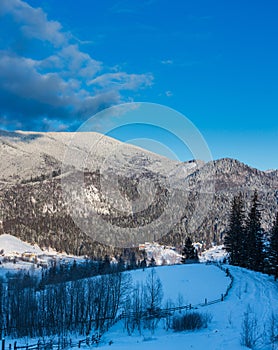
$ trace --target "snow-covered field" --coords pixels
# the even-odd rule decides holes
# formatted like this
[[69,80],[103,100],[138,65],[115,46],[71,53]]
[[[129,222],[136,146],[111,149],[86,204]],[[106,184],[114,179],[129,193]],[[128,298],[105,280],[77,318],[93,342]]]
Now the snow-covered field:
[[[277,328],[278,316],[278,284],[273,278],[263,274],[227,265],[234,279],[232,288],[223,302],[205,306],[200,306],[207,298],[208,303],[213,300],[218,299],[225,293],[230,281],[223,270],[219,270],[218,266],[201,263],[190,265],[160,266],[155,268],[156,275],[160,278],[163,288],[163,306],[170,300],[175,306],[188,305],[196,306],[200,312],[208,313],[212,316],[212,320],[206,329],[192,332],[184,332],[176,333],[171,330],[166,331],[164,320],[160,321],[158,327],[152,335],[149,331],[143,330],[142,334],[135,333],[130,336],[124,330],[122,321],[118,322],[105,334],[99,347],[103,349],[128,350],[139,349],[158,350],[169,350],[175,348],[184,349],[229,350],[246,349],[241,343],[242,324],[244,315],[249,309],[250,318],[257,321],[256,334],[258,339],[255,349],[271,350],[278,349],[278,341],[273,345],[269,343],[270,324],[271,314],[275,315]],[[0,252],[2,248],[7,255],[16,253],[21,254],[27,251],[39,255],[45,252],[38,247],[23,242],[14,237],[3,234],[0,238]],[[201,261],[216,260],[222,260],[226,252],[220,247],[215,247],[202,254]],[[144,283],[149,277],[151,269],[129,271],[133,284]],[[11,269],[30,268],[31,263],[23,262],[14,263],[10,262],[0,265],[0,274],[6,273]],[[157,251],[157,260],[166,258],[164,250],[157,247],[151,251]],[[17,343],[24,345],[20,339]]]
[[[188,265],[162,266],[155,268],[156,275],[160,278],[163,288],[163,302],[165,303],[170,299],[177,307],[182,301],[182,305],[187,305],[191,304],[193,305],[206,302],[204,300],[210,301],[221,298],[221,294],[225,294],[227,288],[230,283],[230,278],[226,277],[225,273],[217,267],[213,265],[195,264],[190,264]],[[145,269],[145,271],[139,270],[133,271],[131,274],[134,285],[146,282],[150,275],[151,269]]]
[[[269,330],[271,314],[278,315],[278,283],[273,281],[273,277],[239,268],[228,266],[234,278],[234,284],[224,302],[197,308],[201,312],[209,312],[212,316],[212,320],[207,329],[191,332],[174,333],[172,330],[166,331],[163,326],[163,321],[153,335],[146,331],[141,335],[128,336],[123,330],[123,325],[119,322],[105,335],[101,345],[101,349],[130,350],[136,349],[161,350],[181,349],[212,350],[237,350],[246,349],[241,343],[242,324],[244,315],[248,308],[251,310],[250,316],[255,318],[258,324],[256,333],[258,340],[255,348],[265,350],[278,349],[278,344],[273,348],[269,342]],[[224,291],[227,282],[217,267],[202,264],[194,266],[190,265],[158,268],[156,270],[163,282],[166,294],[172,297],[174,292],[183,294],[188,301],[196,302],[203,299],[202,289],[210,291],[211,297],[219,295],[220,290]],[[133,273],[135,279],[139,271]],[[111,346],[107,345],[110,341],[114,342]],[[187,286],[184,282],[188,281]]]

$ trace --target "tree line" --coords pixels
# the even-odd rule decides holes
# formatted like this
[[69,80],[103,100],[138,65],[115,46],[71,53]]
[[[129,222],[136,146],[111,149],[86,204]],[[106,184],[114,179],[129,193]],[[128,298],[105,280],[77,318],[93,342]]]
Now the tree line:
[[5,281],[0,281],[0,330],[1,336],[10,336],[14,338],[27,336],[28,337],[41,337],[55,335],[66,336],[70,331],[80,335],[88,335],[93,330],[98,330],[101,332],[107,329],[115,318],[126,291],[125,284],[125,276],[116,273],[97,277],[93,279],[86,279],[63,283],[48,285],[41,289],[39,287],[38,279],[27,275],[20,272],[20,274],[11,276]]
[[278,274],[278,212],[270,232],[265,232],[261,224],[261,214],[262,210],[257,191],[255,191],[251,201],[251,206],[248,212],[246,209],[246,204],[242,193],[240,193],[233,198],[229,220],[229,226],[224,241],[225,248],[229,254],[229,260],[230,264],[247,268],[253,270],[273,274],[277,280]]
[[163,296],[162,283],[153,268],[147,271],[146,281],[134,286],[130,274],[117,272],[85,279],[46,285],[41,285],[39,276],[21,272],[8,275],[5,280],[0,278],[0,338],[8,336],[13,338],[28,337],[37,337],[41,338],[56,335],[63,338],[71,334],[86,336],[96,332],[102,334],[112,325],[122,313],[126,314],[124,327],[130,332],[142,327],[154,330],[160,318],[159,313]]

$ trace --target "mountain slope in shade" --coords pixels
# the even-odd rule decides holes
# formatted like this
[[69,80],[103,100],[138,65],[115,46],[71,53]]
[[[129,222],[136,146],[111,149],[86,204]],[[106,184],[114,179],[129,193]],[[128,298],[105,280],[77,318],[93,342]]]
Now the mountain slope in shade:
[[[258,190],[262,208],[262,224],[266,230],[270,228],[278,208],[278,171],[265,172],[252,168],[236,160],[230,159],[222,159],[207,163],[196,161],[180,163],[96,133],[83,133],[76,142],[74,133],[35,133],[18,131],[14,133],[0,132],[0,218],[2,222],[1,232],[15,235],[30,243],[37,243],[42,247],[50,247],[76,255],[87,255],[101,256],[105,251],[114,254],[114,249],[96,242],[77,227],[71,217],[61,190],[61,180],[73,177],[85,168],[85,193],[93,208],[108,220],[119,225],[119,235],[123,226],[130,227],[154,220],[162,214],[165,206],[171,198],[170,194],[175,193],[175,200],[171,205],[172,213],[178,213],[175,223],[164,237],[160,237],[160,232],[150,232],[150,239],[154,238],[168,245],[180,245],[187,235],[191,235],[194,241],[201,241],[209,246],[213,242],[221,243],[227,225],[231,201],[234,195],[242,191],[248,204],[256,188]],[[118,211],[114,209],[114,204],[101,187],[102,181],[106,181],[105,176],[116,183],[120,191],[120,195],[116,196]],[[76,203],[82,203],[82,194],[76,193]],[[153,188],[143,184],[146,179],[154,184]],[[141,210],[142,216],[134,216],[134,209]],[[81,206],[80,215],[88,216]],[[99,167],[105,167],[106,173],[99,172]],[[154,203],[148,203],[149,198],[156,198]],[[146,205],[145,211],[139,206]],[[107,235],[105,230],[99,234]],[[124,210],[126,216],[121,216]]]

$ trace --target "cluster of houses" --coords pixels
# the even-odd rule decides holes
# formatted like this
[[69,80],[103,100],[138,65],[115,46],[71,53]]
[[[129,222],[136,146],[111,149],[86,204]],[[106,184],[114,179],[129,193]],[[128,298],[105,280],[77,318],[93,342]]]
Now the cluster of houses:
[[41,255],[38,254],[34,252],[28,251],[21,253],[15,252],[5,253],[4,251],[0,251],[0,255],[1,259],[0,261],[5,262],[11,262],[15,263],[21,261],[36,264],[43,267],[47,267],[48,266],[48,262],[49,256]]
[[145,242],[144,244],[140,244],[139,247],[139,251],[150,250],[148,249],[154,248],[158,248],[169,249],[175,251],[176,251],[176,248],[175,247],[167,246],[161,246],[159,243],[155,242]]

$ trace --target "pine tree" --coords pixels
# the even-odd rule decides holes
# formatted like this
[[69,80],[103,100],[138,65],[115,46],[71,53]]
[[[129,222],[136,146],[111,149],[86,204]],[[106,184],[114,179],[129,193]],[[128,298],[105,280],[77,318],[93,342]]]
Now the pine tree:
[[194,246],[190,237],[187,237],[182,253],[183,258],[182,256],[181,262],[184,264],[189,261],[198,261],[198,256],[197,251]]
[[143,268],[143,271],[147,266],[147,262],[145,257],[141,262],[140,265],[141,268]]
[[263,240],[263,230],[261,226],[261,221],[260,204],[258,198],[258,194],[256,190],[252,200],[252,205],[248,217],[246,227],[246,260],[247,264],[246,267],[253,270],[258,271],[263,271],[264,265],[264,256],[263,247],[264,249]]
[[130,255],[129,263],[128,268],[129,270],[133,270],[137,268],[138,267],[136,257],[136,255],[134,251],[132,251]]
[[102,274],[106,274],[111,272],[111,266],[110,259],[109,255],[106,254],[103,261],[101,262],[100,269],[100,273]]
[[125,270],[125,262],[123,258],[123,255],[121,254],[118,259],[118,263],[117,268],[119,272],[121,272]]
[[156,262],[153,256],[151,259],[151,261],[149,266],[151,267],[155,267],[156,266]]
[[270,243],[269,256],[269,261],[270,273],[274,274],[275,278],[276,281],[278,277],[278,214],[277,212],[275,223],[274,221],[274,225],[271,231]]
[[244,249],[245,232],[244,227],[244,219],[245,215],[244,208],[244,203],[242,193],[238,194],[240,195],[234,197],[231,210],[229,221],[229,227],[224,240],[224,245],[226,250],[229,254],[230,262],[233,265],[241,266],[245,266]]

